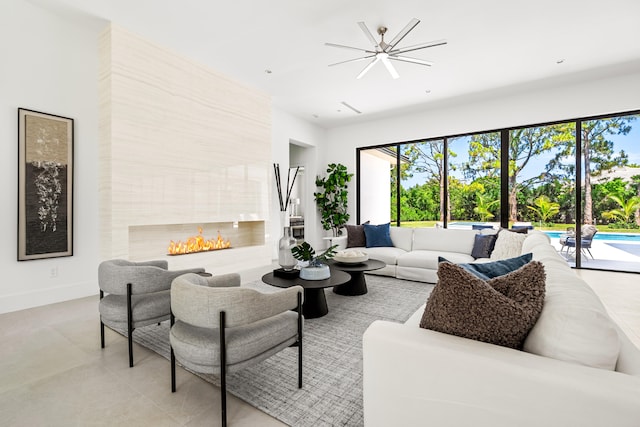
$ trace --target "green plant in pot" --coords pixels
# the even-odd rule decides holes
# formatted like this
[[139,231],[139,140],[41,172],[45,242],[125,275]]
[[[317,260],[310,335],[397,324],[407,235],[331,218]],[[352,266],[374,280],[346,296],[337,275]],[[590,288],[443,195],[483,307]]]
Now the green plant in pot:
[[314,249],[308,242],[304,242],[292,248],[291,251],[295,259],[308,262],[308,266],[300,268],[300,278],[307,280],[322,280],[330,277],[330,272],[329,267],[322,262],[331,259],[336,255],[336,249],[338,245],[333,245],[317,256]]
[[332,163],[328,167],[326,171],[329,174],[324,178],[316,177],[316,186],[320,187],[320,191],[314,193],[315,201],[321,213],[321,222],[324,230],[332,230],[334,238],[341,234],[341,229],[348,221],[350,217],[347,210],[348,197],[348,184],[354,175],[348,172],[345,165]]

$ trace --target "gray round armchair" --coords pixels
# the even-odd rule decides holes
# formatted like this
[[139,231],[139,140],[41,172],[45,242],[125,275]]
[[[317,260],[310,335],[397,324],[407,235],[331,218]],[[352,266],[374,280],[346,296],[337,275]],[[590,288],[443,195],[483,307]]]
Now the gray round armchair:
[[135,328],[142,327],[170,319],[171,310],[170,295],[170,289],[173,279],[183,274],[204,272],[204,268],[199,268],[169,271],[167,261],[162,260],[142,262],[133,262],[117,259],[102,262],[98,269],[98,280],[100,291],[99,311],[100,315],[101,339],[101,348],[105,347],[104,325],[114,329],[127,331],[129,355],[129,366],[133,368],[133,350],[132,333]]
[[255,290],[240,287],[240,275],[228,274],[207,278],[194,274],[187,274],[174,279],[171,289],[172,326],[170,333],[171,355],[171,380],[172,392],[176,392],[175,369],[176,359],[185,367],[196,372],[220,375],[222,423],[226,427],[226,375],[262,361],[290,346],[298,347],[298,387],[302,388],[302,333],[303,323],[302,310],[303,290],[301,286],[295,286],[272,293],[264,294]]

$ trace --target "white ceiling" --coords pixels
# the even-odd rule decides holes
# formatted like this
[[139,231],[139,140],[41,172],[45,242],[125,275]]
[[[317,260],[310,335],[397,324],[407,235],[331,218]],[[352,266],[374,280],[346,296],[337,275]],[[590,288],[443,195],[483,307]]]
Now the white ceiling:
[[[105,19],[226,74],[243,83],[270,93],[275,105],[300,117],[326,127],[369,119],[401,109],[424,108],[427,104],[467,95],[490,96],[492,91],[516,90],[520,86],[540,85],[604,70],[609,73],[640,71],[640,0],[634,0],[439,0],[225,0],[30,0],[34,3],[61,11]],[[358,52],[324,46],[326,42],[369,48],[369,44],[356,22],[364,21],[373,34],[382,25],[388,27],[387,42],[414,17],[422,22],[401,42],[400,47],[446,38],[448,45],[412,52],[410,56],[435,61],[434,67],[394,62],[401,78],[393,80],[382,65],[378,64],[359,80],[355,78],[367,62],[358,62],[331,67],[327,64],[358,57]],[[342,105],[343,101],[363,112],[359,115]]]

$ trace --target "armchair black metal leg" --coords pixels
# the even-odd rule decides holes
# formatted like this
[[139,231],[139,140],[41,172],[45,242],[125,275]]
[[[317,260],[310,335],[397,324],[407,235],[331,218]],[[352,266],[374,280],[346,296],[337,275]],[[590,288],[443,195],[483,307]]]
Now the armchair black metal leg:
[[[104,324],[101,319],[101,316],[100,318],[100,323],[101,343],[101,348],[105,348],[105,343],[104,328]],[[104,293],[101,289],[99,292],[99,296],[100,300],[104,297]]]
[[171,346],[170,352],[171,372],[171,390],[173,394],[176,390],[176,378],[175,359],[175,355],[172,347]]
[[104,324],[101,320],[100,322],[100,326],[101,340],[101,348],[105,349],[105,337]]
[[302,376],[303,375],[302,360],[303,352],[302,345],[303,347],[302,338],[302,293],[298,292],[298,299],[297,303],[298,307],[297,309],[298,313],[298,388],[302,388]]
[[127,287],[127,318],[128,340],[129,362],[129,366],[133,367],[133,348],[132,334],[134,329],[133,326],[133,319],[131,299],[132,299],[132,284],[128,282]]
[[220,323],[219,327],[220,331],[220,372],[221,394],[221,411],[222,427],[227,427],[226,395],[226,351],[225,328],[225,312],[221,310],[220,315]]
[[[170,351],[171,373],[171,389],[172,393],[176,391],[176,380],[175,359],[175,355],[172,347],[170,344]],[[175,317],[171,311],[170,318],[170,322],[171,326],[173,326],[175,322]]]

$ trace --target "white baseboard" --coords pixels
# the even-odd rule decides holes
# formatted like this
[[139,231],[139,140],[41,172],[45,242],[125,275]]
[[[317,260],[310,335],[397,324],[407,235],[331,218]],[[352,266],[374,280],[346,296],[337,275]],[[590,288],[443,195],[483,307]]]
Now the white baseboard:
[[69,284],[43,289],[34,290],[26,292],[0,296],[0,314],[61,302],[76,299],[98,294],[98,287],[95,281],[84,282]]

